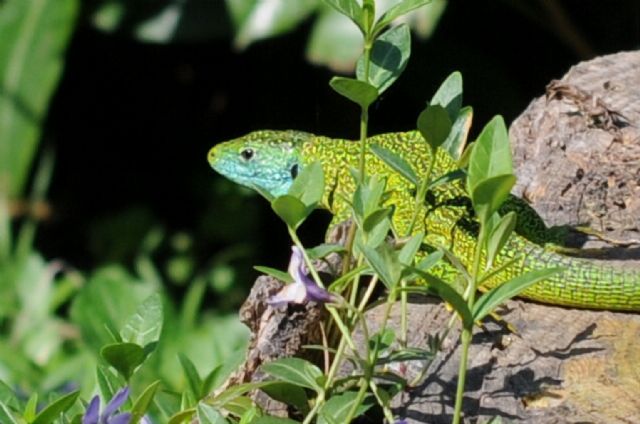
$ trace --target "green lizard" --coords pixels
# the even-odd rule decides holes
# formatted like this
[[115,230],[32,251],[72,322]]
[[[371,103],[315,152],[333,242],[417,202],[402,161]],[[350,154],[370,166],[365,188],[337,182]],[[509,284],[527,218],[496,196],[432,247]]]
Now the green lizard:
[[[285,194],[303,166],[317,160],[321,162],[325,176],[325,190],[321,205],[334,215],[334,223],[349,217],[349,207],[343,199],[350,198],[356,186],[348,169],[358,165],[360,144],[353,141],[323,137],[296,131],[257,131],[240,138],[217,145],[210,150],[208,160],[213,169],[236,183],[250,187],[258,186],[274,196]],[[495,260],[495,266],[506,264],[503,271],[484,283],[482,287],[489,287],[532,269],[554,266],[566,267],[566,271],[534,285],[522,293],[522,297],[545,303],[595,309],[640,311],[640,271],[624,270],[585,259],[563,256],[539,245],[545,241],[545,229],[536,213],[519,214],[518,233],[511,236],[500,255]],[[418,223],[413,232],[426,232],[425,243],[435,247],[447,247],[469,267],[476,242],[477,226],[470,203],[460,180],[453,183],[441,185],[431,190],[424,205],[418,212]],[[406,234],[414,215],[415,200],[412,188],[408,182],[371,153],[366,153],[367,174],[379,174],[387,177],[387,188],[390,192],[389,203],[394,205],[393,226],[397,234]],[[402,156],[421,176],[426,173],[432,156],[428,146],[417,132],[387,134],[370,137],[367,143],[376,143]],[[434,179],[457,168],[455,161],[441,148],[436,154],[433,175]]]

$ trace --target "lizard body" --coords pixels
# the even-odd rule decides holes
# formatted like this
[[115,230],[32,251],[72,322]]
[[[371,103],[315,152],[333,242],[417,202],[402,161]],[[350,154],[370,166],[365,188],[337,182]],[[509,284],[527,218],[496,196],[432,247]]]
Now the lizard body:
[[[360,143],[341,139],[333,139],[295,131],[256,131],[243,137],[220,144],[210,150],[208,159],[211,166],[224,176],[240,184],[251,187],[258,186],[275,196],[285,194],[300,170],[311,162],[320,161],[325,175],[325,190],[321,205],[334,215],[334,223],[349,218],[349,207],[343,199],[350,199],[356,185],[348,169],[358,167]],[[525,213],[518,216],[518,234],[513,234],[494,262],[496,266],[507,264],[502,271],[484,283],[482,287],[490,287],[533,269],[555,266],[565,267],[566,271],[534,285],[523,292],[520,296],[545,303],[585,308],[640,311],[640,271],[618,268],[590,260],[565,256],[545,249],[540,245],[545,239],[545,228],[537,214]],[[469,268],[477,239],[477,227],[472,208],[461,181],[454,182],[440,185],[429,192],[424,207],[420,207],[414,232],[425,231],[425,244],[450,249]],[[407,233],[416,207],[414,195],[411,185],[372,153],[368,151],[366,159],[367,174],[378,174],[387,178],[388,203],[394,205],[393,226],[396,233],[402,235]],[[369,144],[376,143],[398,154],[409,162],[418,175],[424,175],[432,159],[430,150],[418,132],[380,134],[368,139]],[[436,178],[458,168],[455,162],[445,150],[439,149],[436,155],[432,178]],[[516,197],[509,202],[512,208],[519,209]]]

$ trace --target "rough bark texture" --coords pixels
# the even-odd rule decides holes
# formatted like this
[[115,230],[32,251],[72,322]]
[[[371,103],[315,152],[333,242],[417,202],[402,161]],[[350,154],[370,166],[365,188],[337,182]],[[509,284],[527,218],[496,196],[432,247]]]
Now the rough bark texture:
[[[587,246],[612,248],[618,245],[640,244],[640,52],[625,52],[602,57],[576,65],[560,80],[553,81],[547,86],[546,95],[533,101],[519,118],[515,120],[510,130],[518,178],[514,193],[528,200],[548,225],[587,226],[601,234],[605,240],[601,243],[590,240]],[[617,253],[640,259],[640,249],[613,250]]]
[[[535,100],[511,128],[519,181],[516,191],[533,204],[549,225],[588,225],[604,235],[608,242],[588,240],[587,246],[610,249],[611,257],[621,259],[624,266],[639,263],[640,247],[621,248],[638,242],[640,233],[640,53],[620,53],[577,65],[561,80],[550,83],[545,97]],[[503,324],[489,322],[474,332],[464,404],[465,423],[484,422],[497,415],[507,422],[544,423],[640,423],[640,315],[561,308],[516,300],[507,303],[500,314],[518,331],[510,333]],[[272,279],[261,276],[242,311],[243,319],[254,332],[246,363],[227,383],[262,380],[258,365],[282,356],[306,356],[301,345],[319,342],[318,323],[323,317],[322,309],[314,305],[298,306],[276,311],[264,303],[281,286]],[[393,369],[410,380],[424,371],[426,378],[394,398],[395,413],[413,423],[449,423],[452,416],[460,351],[459,332],[455,327],[444,339],[443,348],[432,362],[415,361],[395,365]],[[409,309],[409,346],[427,348],[430,337],[443,333],[451,314],[434,298],[412,298]],[[367,312],[368,332],[373,333],[382,321],[382,306]],[[272,413],[287,414],[287,408],[256,394],[257,401]],[[390,325],[399,329],[399,308],[395,305],[391,314]],[[357,331],[354,337],[363,345],[362,336]],[[344,239],[343,229],[335,238]]]

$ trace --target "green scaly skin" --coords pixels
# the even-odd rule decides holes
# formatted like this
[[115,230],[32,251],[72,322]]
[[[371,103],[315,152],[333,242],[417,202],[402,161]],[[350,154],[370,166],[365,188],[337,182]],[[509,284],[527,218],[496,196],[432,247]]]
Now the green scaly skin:
[[[275,196],[285,194],[296,175],[306,165],[317,160],[322,163],[325,176],[325,190],[322,205],[334,214],[334,223],[349,217],[349,208],[343,199],[350,199],[355,187],[349,168],[358,168],[360,143],[339,139],[333,139],[295,131],[257,131],[240,138],[217,145],[209,153],[209,163],[218,172],[237,183],[250,187],[257,186]],[[616,268],[590,260],[568,257],[544,249],[539,243],[549,240],[549,234],[538,216],[525,208],[518,216],[517,234],[513,234],[494,263],[496,267],[513,261],[500,273],[484,283],[483,287],[490,287],[531,270],[555,266],[565,267],[566,271],[534,285],[522,293],[522,297],[545,303],[583,308],[640,311],[640,272]],[[424,207],[420,207],[413,232],[425,231],[425,243],[435,247],[444,247],[454,252],[466,266],[470,268],[476,243],[477,227],[472,208],[461,181],[440,185],[428,193]],[[385,176],[390,193],[389,204],[395,205],[393,223],[396,234],[407,235],[415,210],[415,198],[409,183],[370,152],[366,158],[367,175],[376,174]],[[369,138],[367,143],[376,143],[402,156],[423,177],[431,161],[431,153],[423,139],[416,132],[379,135]],[[458,168],[456,163],[444,150],[439,150],[435,158],[432,179]],[[522,201],[512,198],[506,207],[522,211]]]

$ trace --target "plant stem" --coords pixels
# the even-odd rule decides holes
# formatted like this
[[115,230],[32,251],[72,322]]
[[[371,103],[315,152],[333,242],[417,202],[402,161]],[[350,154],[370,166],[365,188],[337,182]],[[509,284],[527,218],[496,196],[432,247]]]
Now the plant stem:
[[411,221],[410,225],[407,231],[405,236],[410,236],[413,232],[419,213],[423,209],[424,202],[426,195],[427,189],[429,186],[431,177],[435,164],[437,151],[435,149],[431,149],[431,159],[427,168],[427,172],[422,180],[415,197],[415,204]]
[[452,424],[459,424],[461,419],[464,390],[467,368],[468,354],[472,333],[472,329],[464,328],[461,335],[461,353],[456,392],[456,399],[454,409],[454,415]]

